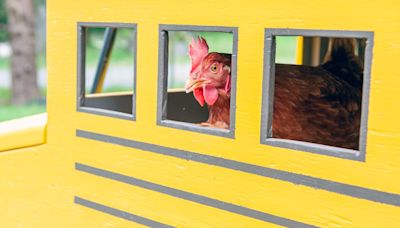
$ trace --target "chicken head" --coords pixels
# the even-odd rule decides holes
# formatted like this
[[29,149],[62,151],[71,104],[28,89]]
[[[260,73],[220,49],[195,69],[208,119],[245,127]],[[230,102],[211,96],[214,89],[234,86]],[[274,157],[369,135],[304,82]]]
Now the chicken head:
[[198,37],[197,39],[193,39],[189,45],[189,55],[191,59],[192,67],[187,81],[185,87],[186,93],[193,92],[195,98],[202,107],[205,103],[210,106],[214,105],[219,96],[219,90],[223,90],[226,94],[230,94],[231,70],[231,60],[230,56],[231,55],[213,52],[209,53],[209,49],[206,40],[202,37]]

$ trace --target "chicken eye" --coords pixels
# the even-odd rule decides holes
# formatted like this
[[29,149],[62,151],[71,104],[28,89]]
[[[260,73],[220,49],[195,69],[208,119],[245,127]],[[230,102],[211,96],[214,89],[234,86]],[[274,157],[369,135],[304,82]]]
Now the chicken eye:
[[216,64],[212,64],[214,65],[211,65],[210,69],[213,73],[217,73],[218,69],[218,65]]

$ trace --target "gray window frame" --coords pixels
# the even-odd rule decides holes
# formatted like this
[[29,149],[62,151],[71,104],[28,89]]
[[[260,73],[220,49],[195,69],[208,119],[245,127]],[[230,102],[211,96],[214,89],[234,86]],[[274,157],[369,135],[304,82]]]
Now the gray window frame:
[[[82,112],[112,117],[136,121],[136,94],[137,88],[136,88],[137,56],[137,24],[133,23],[114,23],[92,22],[78,22],[77,25],[77,92],[77,105],[76,107],[78,112]],[[133,83],[132,106],[132,114],[99,108],[90,107],[84,106],[85,100],[85,74],[86,42],[86,28],[103,28],[101,27],[108,28],[106,27],[115,28],[128,28],[133,30],[133,46],[134,60],[133,65],[134,69],[133,74]]]
[[[157,125],[184,130],[231,138],[235,138],[236,96],[237,67],[238,27],[208,26],[180,25],[167,25],[163,24],[159,26],[159,61],[158,65],[159,69],[158,76],[158,91],[157,114]],[[199,126],[195,124],[171,120],[166,119],[167,96],[168,68],[168,31],[181,31],[204,32],[225,32],[233,34],[233,47],[232,52],[231,75],[231,89],[230,112],[230,125],[229,129],[222,129],[205,127]]]
[[[353,31],[331,30],[317,30],[295,29],[288,29],[266,28],[265,33],[264,42],[263,85],[262,109],[261,122],[260,143],[272,146],[325,155],[365,162],[366,154],[366,146],[368,122],[368,112],[370,88],[370,77],[372,61],[372,53],[374,42],[374,33],[369,31]],[[295,36],[318,37],[337,37],[360,38],[366,38],[364,66],[364,74],[362,90],[362,108],[359,143],[359,149],[355,150],[300,141],[275,138],[272,137],[272,122],[275,76],[275,36]]]

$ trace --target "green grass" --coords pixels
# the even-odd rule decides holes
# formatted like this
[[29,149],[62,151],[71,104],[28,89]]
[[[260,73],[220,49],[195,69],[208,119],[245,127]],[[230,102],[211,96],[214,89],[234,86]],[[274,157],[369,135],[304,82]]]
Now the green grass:
[[[124,86],[112,86],[104,88],[102,92],[100,93],[106,93],[121,92],[125,92],[132,91],[133,89],[132,87]],[[89,89],[87,89],[86,92],[86,94],[91,94]]]
[[9,69],[10,67],[10,59],[8,58],[0,58],[0,69]]
[[0,88],[0,106],[6,103],[8,103],[11,97],[11,92],[9,88]]
[[[0,108],[3,105],[8,104],[10,103],[11,97],[11,89],[7,87],[0,87]],[[41,88],[40,91],[39,90],[41,96],[44,97],[46,96],[47,90],[46,88]]]
[[[44,53],[41,53],[36,56],[36,65],[38,69],[46,67],[46,57]],[[11,65],[10,58],[8,57],[6,58],[0,58],[0,70],[9,70]]]
[[46,105],[44,104],[33,103],[31,104],[21,106],[11,105],[2,105],[0,108],[0,122],[28,116],[32,115],[46,112]]
[[[10,104],[11,92],[12,91],[8,88],[0,88],[0,122],[28,116],[41,113],[46,112],[46,105],[42,102],[33,102],[29,104],[25,105],[14,105]],[[47,90],[43,89],[40,91],[43,97],[45,93],[46,95],[46,91]]]
[[103,91],[103,93],[120,92],[132,91],[132,87],[124,86],[111,86],[106,88]]

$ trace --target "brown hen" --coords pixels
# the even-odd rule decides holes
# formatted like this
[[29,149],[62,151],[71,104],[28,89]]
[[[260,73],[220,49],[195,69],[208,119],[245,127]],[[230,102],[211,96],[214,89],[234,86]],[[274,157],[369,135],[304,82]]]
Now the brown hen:
[[[278,138],[302,141],[358,150],[361,109],[361,91],[363,74],[361,64],[354,52],[354,42],[350,39],[334,39],[325,63],[318,67],[299,65],[275,64],[275,89],[273,107],[272,138]],[[189,52],[192,62],[192,68],[185,88],[187,92],[193,91],[194,96],[201,106],[207,103],[209,110],[209,120],[201,125],[223,128],[229,128],[230,106],[231,55],[216,53],[208,53],[208,46],[204,38],[200,38],[191,42],[189,46]]]
[[277,64],[275,71],[275,90],[273,110],[272,137],[276,138],[296,140],[333,146],[351,149],[358,149],[361,113],[361,99],[363,72],[361,63],[358,58],[354,53],[355,46],[354,39],[344,38],[335,38],[332,43],[326,58],[328,61],[319,67],[288,65]]

